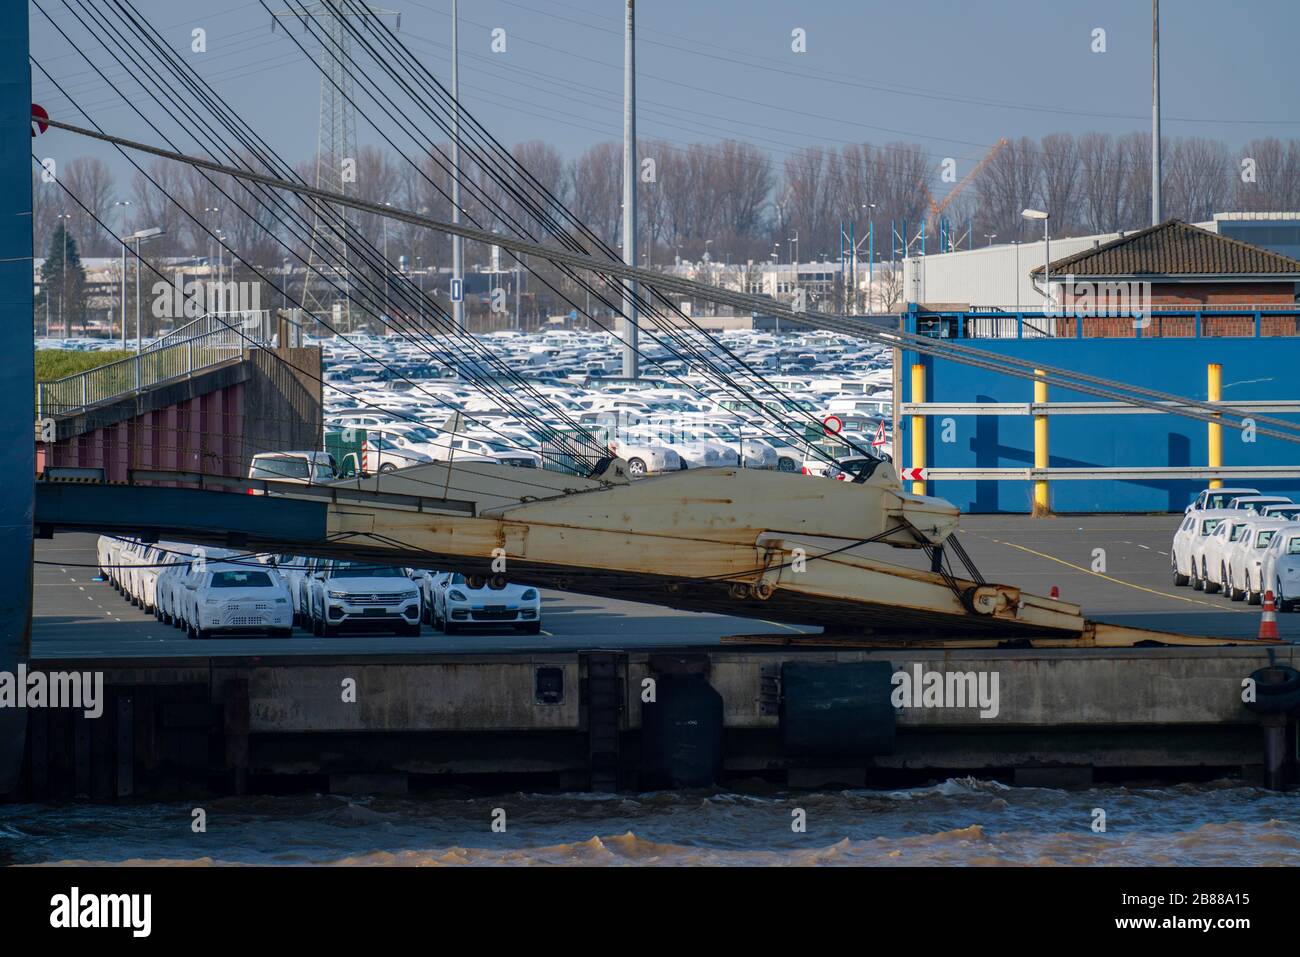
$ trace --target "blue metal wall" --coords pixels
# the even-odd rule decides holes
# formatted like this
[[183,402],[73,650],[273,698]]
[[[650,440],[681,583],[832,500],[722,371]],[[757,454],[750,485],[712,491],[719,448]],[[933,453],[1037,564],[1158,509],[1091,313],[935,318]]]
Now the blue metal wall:
[[[0,0],[0,87],[0,353],[4,358],[0,365],[0,470],[0,631],[0,671],[11,671],[30,652],[34,447],[33,436],[34,396],[31,156],[31,94],[28,55],[28,0]],[[25,735],[25,711],[0,707],[0,794],[10,790],[17,777]]]
[[[1223,401],[1300,399],[1300,337],[1263,338],[1023,339],[962,339],[960,344],[1203,400],[1207,398],[1207,365],[1213,361],[1223,365]],[[1207,424],[1175,415],[1058,415],[1050,417],[1050,467],[1203,466],[1207,464]],[[955,416],[956,442],[941,442],[942,417],[928,418],[927,465],[934,467],[1031,467],[1033,463],[1033,421],[1031,416]],[[1050,504],[1055,512],[1179,512],[1206,483],[1199,481],[1070,481],[1052,483]],[[1031,402],[1033,382],[930,357],[920,357],[927,370],[928,402]],[[1030,481],[937,481],[928,490],[970,512],[1030,512]],[[1238,431],[1224,428],[1224,465],[1300,465],[1300,445],[1259,435],[1254,443],[1242,442]],[[1283,481],[1225,481],[1300,498],[1300,479]],[[911,431],[909,416],[900,416],[897,461],[910,465]],[[1051,387],[1048,401],[1100,401],[1097,397]],[[909,371],[918,354],[906,351],[902,373],[904,401],[911,401]],[[1296,422],[1300,417],[1271,413]]]

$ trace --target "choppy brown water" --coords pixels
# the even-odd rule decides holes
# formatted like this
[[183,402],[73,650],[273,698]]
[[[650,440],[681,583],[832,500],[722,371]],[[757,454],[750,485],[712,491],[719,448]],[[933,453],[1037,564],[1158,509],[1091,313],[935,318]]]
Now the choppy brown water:
[[[511,794],[492,797],[262,797],[120,807],[0,805],[0,864],[105,863],[339,865],[1031,865],[1300,865],[1300,794],[1277,794],[1229,782],[1145,788],[1108,787],[1074,791],[1010,787],[967,777],[928,787],[894,791],[752,792],[693,791],[614,796]],[[191,810],[198,805],[207,811],[207,833],[191,832]],[[490,823],[496,807],[506,812],[506,831],[493,834]],[[1106,811],[1106,833],[1092,832],[1093,808]],[[793,811],[806,812],[807,833],[792,832]]]

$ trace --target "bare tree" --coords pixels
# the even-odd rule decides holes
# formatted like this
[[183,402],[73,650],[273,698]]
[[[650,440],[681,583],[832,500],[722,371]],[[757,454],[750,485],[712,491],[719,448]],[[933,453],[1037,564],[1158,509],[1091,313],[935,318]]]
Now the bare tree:
[[1091,232],[1112,232],[1120,227],[1120,201],[1121,183],[1125,177],[1123,165],[1125,161],[1110,134],[1092,132],[1083,135],[1078,142],[1082,183],[1083,222]]
[[98,157],[67,160],[58,174],[68,191],[87,208],[68,198],[65,211],[71,214],[70,229],[83,256],[96,256],[111,255],[117,246],[112,237],[99,222],[109,224],[109,214],[116,198],[113,177],[108,164]]

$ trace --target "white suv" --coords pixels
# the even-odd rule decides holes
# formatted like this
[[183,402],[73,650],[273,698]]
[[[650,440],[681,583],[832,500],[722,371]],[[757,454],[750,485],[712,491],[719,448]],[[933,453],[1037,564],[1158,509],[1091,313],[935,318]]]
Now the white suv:
[[262,633],[276,637],[289,637],[292,632],[292,614],[288,586],[273,568],[251,561],[247,563],[214,562],[196,566],[186,578],[183,591],[184,619],[190,638],[205,639],[217,633]]
[[404,569],[363,562],[332,560],[324,567],[313,572],[306,581],[309,592],[309,620],[314,635],[333,636],[344,630],[390,630],[402,635],[415,636],[420,634],[421,610],[420,588]]

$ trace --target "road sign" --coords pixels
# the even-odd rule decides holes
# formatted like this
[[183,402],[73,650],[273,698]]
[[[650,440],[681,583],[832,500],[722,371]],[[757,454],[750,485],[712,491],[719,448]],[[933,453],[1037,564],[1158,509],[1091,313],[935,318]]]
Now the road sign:
[[927,468],[918,468],[906,467],[900,469],[900,478],[904,481],[925,481],[927,477]]
[[838,416],[830,415],[823,420],[823,424],[824,432],[828,435],[832,435],[839,434],[843,427],[843,422]]
[[871,443],[873,448],[882,447],[886,442],[886,436],[883,418],[879,424],[876,434]]
[[32,121],[36,128],[31,131],[34,138],[39,133],[47,132],[48,126],[46,122],[49,118],[48,112],[42,107],[34,103],[32,105]]
[[464,298],[463,279],[453,278],[450,285],[450,298],[452,302],[462,302]]

